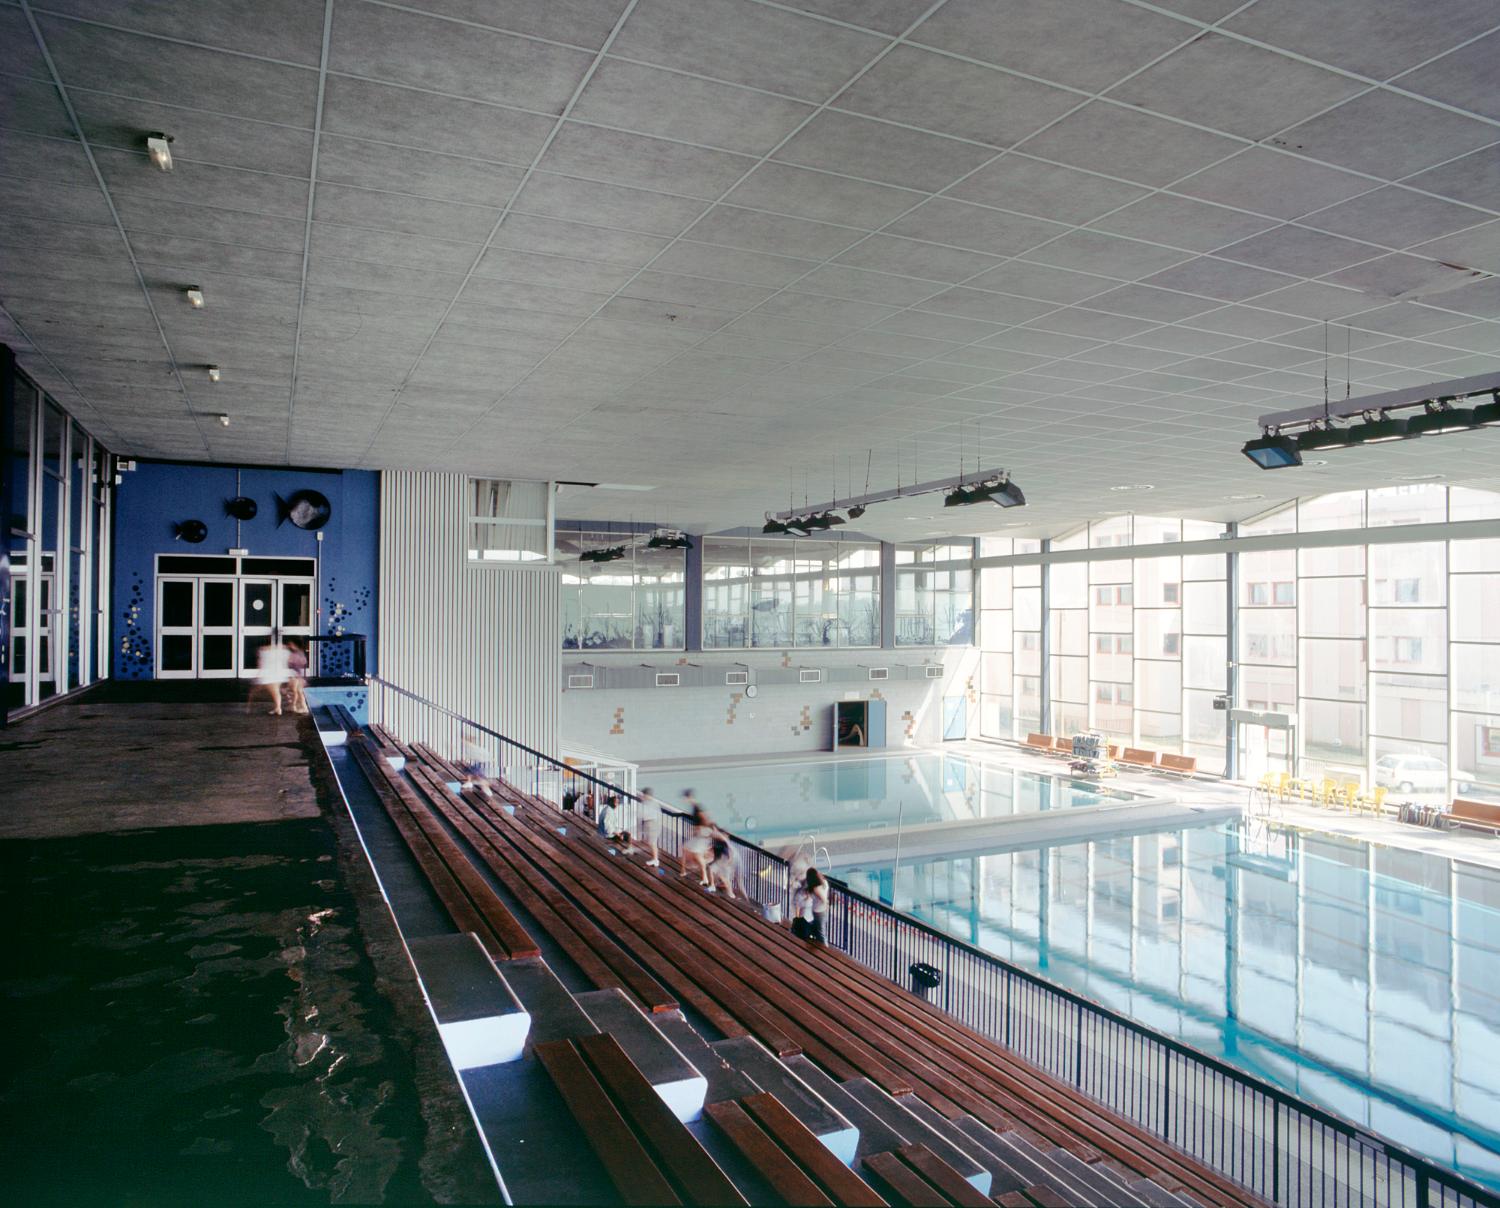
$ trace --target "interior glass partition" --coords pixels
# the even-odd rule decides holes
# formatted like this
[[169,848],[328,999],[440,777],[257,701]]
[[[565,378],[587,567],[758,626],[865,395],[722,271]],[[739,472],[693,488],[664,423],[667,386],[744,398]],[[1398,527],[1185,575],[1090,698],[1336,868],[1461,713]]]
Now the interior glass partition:
[[[563,644],[564,649],[605,650],[651,649],[680,650],[685,648],[685,606],[686,550],[649,548],[647,534],[568,529],[557,530],[553,558],[560,570]],[[583,559],[584,554],[616,553],[607,560]]]
[[880,544],[834,537],[810,539],[704,537],[703,542],[703,649],[751,648],[856,648],[880,645]]

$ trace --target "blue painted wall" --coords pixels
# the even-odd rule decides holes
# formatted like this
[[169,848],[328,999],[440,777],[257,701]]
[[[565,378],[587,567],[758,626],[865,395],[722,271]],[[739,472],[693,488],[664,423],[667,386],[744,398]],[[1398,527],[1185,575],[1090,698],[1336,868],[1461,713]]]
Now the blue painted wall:
[[[368,670],[374,672],[378,568],[379,476],[372,471],[308,471],[142,462],[125,475],[115,494],[112,621],[113,674],[120,679],[148,679],[154,676],[155,555],[160,554],[224,554],[231,548],[245,548],[251,556],[320,557],[318,633],[366,633]],[[322,530],[324,540],[287,522],[278,527],[275,494],[286,498],[299,489],[317,489],[329,499],[333,514]],[[254,498],[259,508],[255,518],[239,524],[225,513],[225,503],[239,494]],[[191,518],[205,522],[209,535],[194,546],[176,539],[173,526]]]

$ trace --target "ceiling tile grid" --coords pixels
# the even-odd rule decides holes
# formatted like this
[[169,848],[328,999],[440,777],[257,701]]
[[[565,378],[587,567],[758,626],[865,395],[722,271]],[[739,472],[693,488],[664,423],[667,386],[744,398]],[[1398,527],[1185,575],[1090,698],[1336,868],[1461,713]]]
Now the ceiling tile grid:
[[[591,496],[600,519],[633,514],[709,529],[749,524],[781,502],[776,482],[868,458],[879,483],[952,473],[960,463],[1006,464],[1028,492],[1027,526],[1041,532],[1121,508],[1111,484],[1152,482],[1151,508],[1231,518],[1262,479],[1236,451],[1258,414],[1322,398],[1325,378],[1354,395],[1500,369],[1500,90],[1489,64],[1500,36],[1493,4],[1458,0],[1433,20],[1421,0],[1380,0],[1381,21],[1360,21],[1355,0],[1330,0],[1348,26],[1286,0],[1158,5],[1118,0],[982,0],[774,3],[769,0],[526,0],[498,7],[473,0],[274,0],[274,13],[221,0],[186,5],[0,0],[0,26],[15,49],[0,80],[0,334],[36,376],[126,454],[405,467],[641,484],[651,491]],[[1500,440],[1491,432],[1340,456],[1277,481],[1296,495],[1436,471],[1456,481],[1500,484]],[[890,539],[995,526],[980,509],[904,515],[865,520]],[[143,141],[157,129],[173,135],[174,172],[152,168]],[[186,286],[202,286],[208,307],[186,309]]]

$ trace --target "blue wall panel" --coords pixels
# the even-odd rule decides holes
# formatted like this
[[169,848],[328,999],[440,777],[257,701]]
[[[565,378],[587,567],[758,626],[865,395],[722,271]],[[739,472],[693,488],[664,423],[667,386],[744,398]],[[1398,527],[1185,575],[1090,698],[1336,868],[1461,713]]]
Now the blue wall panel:
[[[154,677],[154,584],[156,554],[225,554],[230,548],[245,548],[251,556],[320,557],[318,634],[363,633],[369,637],[367,670],[374,672],[378,559],[379,475],[370,471],[307,471],[141,462],[136,471],[125,473],[115,495],[112,634],[115,677],[141,680]],[[322,530],[324,540],[287,522],[278,527],[275,494],[286,498],[299,489],[317,489],[329,499],[333,514]],[[225,503],[239,494],[255,499],[259,509],[255,518],[241,524],[225,514]],[[206,540],[195,545],[176,539],[174,525],[189,519],[202,520],[209,530]]]

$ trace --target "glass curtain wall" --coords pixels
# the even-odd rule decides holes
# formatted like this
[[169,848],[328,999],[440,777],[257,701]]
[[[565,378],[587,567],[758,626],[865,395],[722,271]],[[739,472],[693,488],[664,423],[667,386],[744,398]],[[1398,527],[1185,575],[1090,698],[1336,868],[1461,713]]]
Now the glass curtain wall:
[[703,537],[703,649],[823,647],[858,648],[880,645],[880,548],[878,543],[829,539],[767,539]]
[[[1500,539],[1381,543],[1381,528],[1500,518],[1500,494],[1426,483],[1304,499],[1239,526],[1241,536],[1284,535],[1289,547],[1238,554],[1237,628],[1238,708],[1295,714],[1297,732],[1245,727],[1239,752],[1243,772],[1291,768],[1305,778],[1386,787],[1402,796],[1435,801],[1457,794],[1500,800]],[[1123,742],[1196,756],[1201,770],[1223,771],[1226,713],[1213,705],[1226,688],[1227,555],[1134,557],[1140,546],[1207,540],[1224,532],[1222,524],[1166,518],[1114,517],[1052,540],[1051,550],[1121,547],[1121,558],[1047,565],[1051,609],[1041,617],[1041,566],[986,568],[981,571],[982,734],[1013,739],[1042,728],[1038,675],[1041,625],[1049,626],[1050,732],[1065,736],[1088,727]],[[1364,539],[1335,547],[1296,548],[1299,534],[1361,530]],[[986,538],[981,557],[1032,552],[1036,543]]]
[[10,563],[9,596],[1,603],[8,621],[4,654],[5,709],[24,708],[88,684],[108,673],[108,603],[106,559],[108,548],[111,462],[107,451],[19,371],[10,383],[3,427],[8,556]]
[[[680,650],[685,648],[685,604],[686,550],[648,548],[646,535],[559,529],[556,534],[554,560],[560,571],[563,621],[563,648],[589,650]],[[623,556],[604,562],[579,560],[584,552],[621,549]]]

